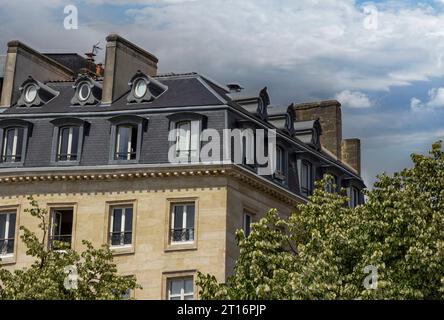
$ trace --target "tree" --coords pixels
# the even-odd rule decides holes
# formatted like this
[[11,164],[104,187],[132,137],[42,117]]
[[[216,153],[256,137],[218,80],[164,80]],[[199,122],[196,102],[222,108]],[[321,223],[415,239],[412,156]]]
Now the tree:
[[232,276],[224,283],[218,283],[214,276],[199,273],[197,282],[201,299],[444,299],[444,154],[441,149],[441,143],[435,143],[429,155],[412,155],[413,167],[391,175],[381,174],[372,191],[366,191],[367,202],[353,209],[347,206],[348,199],[344,189],[335,194],[325,191],[331,177],[326,177],[321,181],[307,203],[299,206],[299,211],[284,219],[274,210],[270,210],[265,217],[252,226],[252,232],[247,238],[241,229],[236,235],[240,253]]
[[29,268],[19,269],[12,272],[0,267],[0,299],[16,299],[73,300],[120,299],[130,290],[141,288],[137,283],[135,277],[118,276],[111,250],[105,245],[98,249],[94,248],[89,241],[81,241],[87,248],[80,254],[69,248],[61,242],[55,242],[54,246],[62,250],[52,250],[44,243],[50,227],[47,221],[48,213],[46,209],[41,209],[33,198],[29,197],[31,208],[24,210],[40,221],[39,228],[42,232],[42,236],[40,240],[37,235],[22,225],[20,229],[24,233],[20,236],[27,248],[26,254],[36,258]]

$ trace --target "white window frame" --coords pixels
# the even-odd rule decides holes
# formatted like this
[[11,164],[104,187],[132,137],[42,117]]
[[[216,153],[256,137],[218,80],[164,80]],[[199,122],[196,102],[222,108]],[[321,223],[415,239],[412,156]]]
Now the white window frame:
[[[194,279],[191,275],[191,277],[173,278],[167,279],[168,291],[168,300],[173,300],[170,298],[180,298],[180,300],[185,300],[185,297],[192,296],[192,300],[196,299],[195,298],[194,294],[195,288]],[[182,283],[181,290],[180,294],[172,294],[171,292],[172,284],[173,282],[177,282],[179,281],[183,282]],[[192,293],[185,293],[185,281],[188,281],[191,280],[193,285],[192,287],[193,289]]]
[[110,214],[109,235],[113,234],[114,210],[117,209],[122,209],[122,216],[121,220],[120,233],[125,233],[125,223],[126,213],[127,209],[131,208],[132,210],[132,219],[131,238],[131,243],[129,244],[122,244],[122,237],[120,243],[120,245],[112,245],[112,240],[110,236],[109,238],[108,243],[110,247],[114,248],[131,247],[133,246],[133,240],[134,218],[134,207],[130,205],[122,205],[120,206],[112,206],[110,209]]
[[307,191],[307,192],[306,196],[310,196],[312,194],[313,190],[313,165],[312,163],[305,160],[303,160],[301,164],[301,193],[303,193],[305,195],[302,189],[303,187],[303,181],[304,183],[303,176],[304,168],[307,168],[307,178],[308,186],[306,187]]
[[[184,159],[193,160],[199,157],[200,147],[200,120],[183,120],[175,123],[176,135],[176,157],[180,159]],[[182,142],[182,138],[181,134],[185,130],[186,147],[185,149],[181,148]],[[189,125],[189,130],[180,128],[185,125]],[[186,157],[183,156],[185,153]]]
[[[134,125],[130,124],[122,124],[116,126],[116,142],[115,153],[114,158],[117,160],[134,160],[137,158],[137,154],[138,150],[137,151],[138,146],[139,148],[138,141],[136,140],[135,159],[131,159],[131,155],[132,141],[133,130],[136,129],[136,131],[138,131],[138,127]],[[126,159],[120,159],[117,157],[118,153],[119,153],[121,140],[120,135],[120,131],[119,129],[124,127],[125,128],[129,128],[130,130],[128,138],[127,155]]]
[[[9,227],[11,214],[16,216],[16,220],[15,222],[17,225],[17,212],[11,212],[13,211],[10,212],[0,212],[0,215],[6,215],[5,229],[5,233],[4,235],[0,235],[0,239],[7,240],[9,240]],[[4,254],[0,251],[0,257],[4,258],[13,257],[15,252],[15,248],[13,248],[13,252]],[[14,247],[15,245],[15,236],[14,238]],[[16,228],[16,225],[13,227]]]
[[[175,245],[176,244],[191,244],[195,242],[195,238],[196,232],[195,234],[196,216],[196,203],[194,202],[190,202],[188,203],[173,203],[171,204],[170,213],[170,218],[171,222],[170,225],[170,240],[171,244]],[[182,215],[182,230],[186,230],[187,228],[187,219],[188,217],[187,212],[187,208],[190,206],[194,206],[194,215],[193,236],[193,240],[181,241],[174,241],[173,238],[172,230],[174,230],[175,220],[175,210],[174,210],[176,206],[183,206],[184,208]]]
[[[73,133],[74,129],[75,126],[63,126],[65,127],[60,127],[59,132],[59,138],[58,136],[59,141],[56,155],[57,159],[56,161],[60,162],[69,161],[77,161],[79,156],[78,154],[78,150],[74,150],[72,150]],[[66,153],[67,160],[62,160],[58,159],[61,154],[62,140],[62,133],[65,128],[69,128],[68,138],[67,155]],[[78,144],[77,149],[78,149],[80,136],[80,128],[78,127],[77,126],[79,135],[78,140]],[[73,155],[73,151],[75,152],[76,158],[75,160],[72,160],[71,157]]]
[[[18,137],[18,133],[20,129],[24,130],[23,128],[17,127],[12,127],[14,128],[9,128],[5,129],[4,137],[3,146],[2,158],[6,157],[6,153],[8,144],[8,133],[10,130],[14,130],[13,147],[11,157],[11,159],[15,159],[8,162],[18,162],[22,161],[22,159],[19,160],[21,161],[16,161],[17,153]],[[8,163],[5,158],[3,161]],[[23,138],[25,133],[26,132],[23,132]],[[23,155],[20,155],[21,158]],[[19,151],[22,152],[22,150]]]

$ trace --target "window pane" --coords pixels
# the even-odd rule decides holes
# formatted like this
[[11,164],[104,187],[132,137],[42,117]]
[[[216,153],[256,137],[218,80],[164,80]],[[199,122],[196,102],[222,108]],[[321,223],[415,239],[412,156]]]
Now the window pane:
[[250,233],[251,231],[251,216],[249,214],[245,214],[244,217],[245,220],[244,221],[245,226],[244,227],[244,232],[247,237]]
[[131,232],[132,230],[133,211],[133,209],[131,208],[126,208],[125,211],[125,232]]
[[78,147],[79,141],[79,127],[73,127],[72,130],[72,135],[71,148],[70,152],[71,158],[70,160],[76,160],[77,158]]
[[137,127],[133,127],[132,129],[131,138],[131,148],[130,152],[131,152],[130,158],[132,159],[136,159],[137,149],[137,138],[138,132]]
[[65,127],[60,129],[60,133],[59,150],[59,160],[66,161],[67,159],[68,150],[69,134],[69,127]]
[[10,214],[9,221],[9,229],[8,238],[14,238],[15,236],[16,218],[16,214],[14,213],[12,214]]
[[6,221],[7,215],[5,214],[0,214],[0,239],[4,239],[6,235]]
[[199,127],[199,121],[192,121],[191,124],[191,129],[190,146],[190,150],[194,151],[198,151],[199,149],[199,134],[200,136]]
[[276,150],[276,169],[278,173],[282,173],[283,172],[283,168],[282,161],[283,160],[282,155],[282,149],[278,147]]
[[191,130],[191,126],[190,122],[180,122],[182,123],[178,123],[177,128],[178,132],[177,135],[178,135],[176,147],[179,152],[179,156],[188,156],[188,152],[191,148],[190,141]]
[[185,279],[184,282],[184,294],[193,294],[193,279],[191,278],[189,279]]
[[131,127],[125,126],[118,126],[117,128],[117,132],[116,153],[116,159],[124,160],[128,159],[128,152],[130,152],[129,147],[131,135]]
[[183,282],[182,280],[171,280],[170,283],[170,294],[173,295],[180,295],[181,293]]
[[186,217],[187,219],[186,224],[186,228],[190,228],[194,229],[195,217],[195,206],[194,204],[190,204],[186,206],[188,207],[187,208],[186,213],[187,213]]
[[16,162],[21,161],[21,156],[23,144],[24,130],[23,128],[10,128],[5,131],[3,145],[3,149],[2,153],[3,157],[3,161],[8,162]]
[[113,210],[113,222],[112,231],[115,232],[119,232],[121,231],[122,215],[122,209],[118,208],[117,208]]
[[16,152],[15,157],[16,155],[16,161],[20,161],[21,160],[23,144],[24,133],[24,129],[22,128],[17,128],[17,133],[16,148]]
[[182,230],[183,226],[183,216],[184,206],[182,205],[175,205],[174,208],[174,223],[173,228],[176,230]]

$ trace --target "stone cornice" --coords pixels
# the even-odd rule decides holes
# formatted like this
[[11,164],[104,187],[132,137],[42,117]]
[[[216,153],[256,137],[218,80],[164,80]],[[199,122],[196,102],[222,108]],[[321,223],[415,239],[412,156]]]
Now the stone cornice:
[[117,180],[140,179],[163,179],[183,177],[213,177],[220,176],[231,177],[271,196],[285,203],[293,206],[306,201],[306,199],[291,192],[237,165],[211,165],[191,166],[183,167],[157,168],[139,168],[135,167],[131,168],[84,170],[49,171],[29,172],[0,173],[0,185],[22,183],[48,182],[63,181],[67,182],[80,181],[104,181]]

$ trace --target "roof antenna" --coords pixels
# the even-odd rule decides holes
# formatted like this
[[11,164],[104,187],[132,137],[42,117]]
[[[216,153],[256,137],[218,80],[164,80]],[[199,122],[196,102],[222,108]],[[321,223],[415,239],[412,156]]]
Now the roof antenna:
[[95,63],[95,58],[93,57],[97,56],[98,51],[103,49],[100,47],[99,46],[100,42],[99,42],[92,46],[92,51],[90,52],[85,53],[86,57],[86,65],[85,69],[87,70],[87,73],[91,73],[95,75],[96,76],[100,76],[100,74],[97,74],[97,70]]

